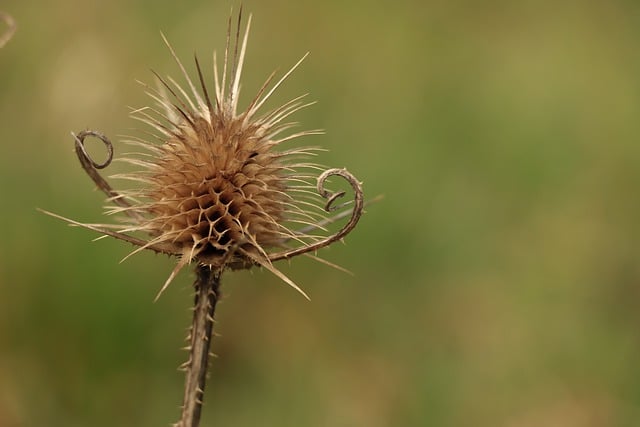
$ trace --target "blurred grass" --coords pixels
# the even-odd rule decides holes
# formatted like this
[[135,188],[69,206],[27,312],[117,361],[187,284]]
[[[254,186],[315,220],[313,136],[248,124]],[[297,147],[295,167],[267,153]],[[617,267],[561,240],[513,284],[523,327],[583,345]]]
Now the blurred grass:
[[[306,91],[319,103],[296,116],[305,127],[327,129],[327,135],[307,140],[331,150],[320,158],[323,164],[348,168],[364,181],[368,196],[385,193],[385,200],[371,208],[345,246],[332,247],[322,255],[357,273],[351,277],[304,259],[282,268],[313,297],[309,303],[266,272],[227,273],[223,287],[226,297],[219,308],[214,363],[206,395],[203,425],[248,426],[635,426],[640,424],[640,328],[639,198],[640,112],[639,6],[632,2],[422,2],[405,0],[397,2],[243,3],[254,16],[243,86],[245,103],[274,68],[285,70],[309,49],[311,56],[277,94],[276,104]],[[148,1],[98,3],[62,0],[54,8],[42,2],[6,2],[0,7],[16,17],[18,33],[0,52],[0,174],[2,239],[0,245],[0,426],[166,425],[177,418],[183,378],[175,369],[187,355],[179,350],[189,319],[191,275],[184,273],[155,305],[151,302],[174,262],[145,253],[118,265],[130,248],[113,240],[91,243],[92,233],[70,228],[35,211],[36,206],[89,222],[100,222],[103,199],[77,165],[69,132],[91,127],[113,136],[130,131],[126,105],[139,106],[148,102],[135,80],[151,81],[150,69],[178,75],[158,34],[163,31],[186,62],[195,50],[208,65],[211,51],[222,47],[230,3],[202,1],[161,5]]]

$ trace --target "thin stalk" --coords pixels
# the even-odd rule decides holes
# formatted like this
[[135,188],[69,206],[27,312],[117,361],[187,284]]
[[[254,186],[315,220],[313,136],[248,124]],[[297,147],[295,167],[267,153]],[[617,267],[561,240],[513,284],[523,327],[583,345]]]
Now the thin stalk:
[[188,340],[190,341],[189,352],[189,360],[183,365],[185,372],[185,387],[181,418],[175,427],[198,427],[200,420],[203,397],[205,388],[213,327],[215,307],[220,295],[219,287],[222,269],[213,269],[208,266],[199,265],[197,269],[197,278],[194,284],[195,292],[194,311],[192,323]]

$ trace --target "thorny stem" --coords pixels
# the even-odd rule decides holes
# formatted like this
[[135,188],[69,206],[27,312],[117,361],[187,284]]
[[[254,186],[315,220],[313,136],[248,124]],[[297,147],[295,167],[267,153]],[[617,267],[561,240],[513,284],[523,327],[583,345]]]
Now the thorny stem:
[[194,312],[189,337],[190,344],[189,348],[190,354],[189,359],[183,366],[186,373],[184,395],[181,419],[174,427],[195,427],[199,426],[203,398],[206,381],[213,327],[215,307],[220,295],[220,280],[222,269],[212,269],[208,266],[199,265],[197,269],[197,278],[194,284],[195,290]]

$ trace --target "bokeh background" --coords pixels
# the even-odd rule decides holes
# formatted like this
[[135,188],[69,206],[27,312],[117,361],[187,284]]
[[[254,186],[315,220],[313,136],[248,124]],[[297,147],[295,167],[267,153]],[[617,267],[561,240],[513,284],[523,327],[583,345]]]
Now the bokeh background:
[[[266,271],[225,274],[210,381],[206,393],[202,426],[487,426],[639,426],[640,418],[640,5],[631,1],[385,1],[261,2],[244,0],[244,10],[254,14],[243,83],[243,105],[273,69],[284,71],[309,50],[312,55],[275,95],[272,107],[306,91],[319,103],[295,116],[307,128],[326,128],[327,134],[302,141],[330,149],[319,159],[328,166],[347,167],[363,180],[368,197],[385,194],[384,201],[372,206],[347,241],[320,254],[356,273],[353,277],[306,259],[279,266],[311,295],[310,303]],[[136,79],[152,82],[151,69],[176,76],[178,72],[160,38],[162,30],[191,69],[193,51],[210,68],[212,51],[223,47],[230,1],[179,2],[62,0],[54,2],[15,0],[0,5],[18,21],[18,31],[0,54],[0,427],[161,426],[177,420],[184,378],[176,369],[187,356],[181,349],[190,317],[192,273],[184,271],[155,305],[153,299],[175,262],[146,252],[119,264],[132,247],[68,226],[36,211],[37,206],[86,222],[100,222],[104,199],[77,164],[70,133],[90,127],[116,138],[138,125],[128,118],[128,108],[149,103]]]

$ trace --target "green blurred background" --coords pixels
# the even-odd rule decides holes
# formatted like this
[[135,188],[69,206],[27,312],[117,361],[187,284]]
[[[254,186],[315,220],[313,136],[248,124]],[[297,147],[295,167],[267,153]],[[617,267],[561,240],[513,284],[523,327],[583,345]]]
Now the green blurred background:
[[[640,4],[630,1],[497,1],[261,2],[244,0],[245,11],[254,13],[243,82],[243,106],[273,69],[285,70],[309,50],[312,55],[275,95],[272,107],[306,91],[319,103],[295,116],[307,128],[325,128],[328,134],[301,142],[330,149],[319,158],[324,165],[347,167],[363,181],[369,197],[384,193],[385,201],[372,206],[347,241],[320,254],[356,273],[353,277],[303,258],[279,266],[311,295],[310,303],[266,271],[230,273],[224,276],[225,300],[219,305],[215,353],[203,416],[203,426],[509,426],[640,426],[640,111]],[[160,38],[162,30],[191,69],[194,50],[209,68],[213,49],[222,49],[231,2],[223,1],[172,2],[63,0],[2,2],[0,8],[14,16],[20,28],[0,54],[0,426],[162,426],[178,419],[183,377],[176,369],[187,355],[181,348],[190,316],[192,273],[182,273],[156,304],[153,299],[175,261],[145,253],[118,264],[132,247],[112,240],[90,241],[97,236],[35,212],[37,206],[86,222],[100,222],[104,199],[77,164],[69,132],[90,127],[116,138],[138,125],[128,118],[128,108],[149,103],[135,79],[152,82],[151,69],[176,76],[178,72]]]

